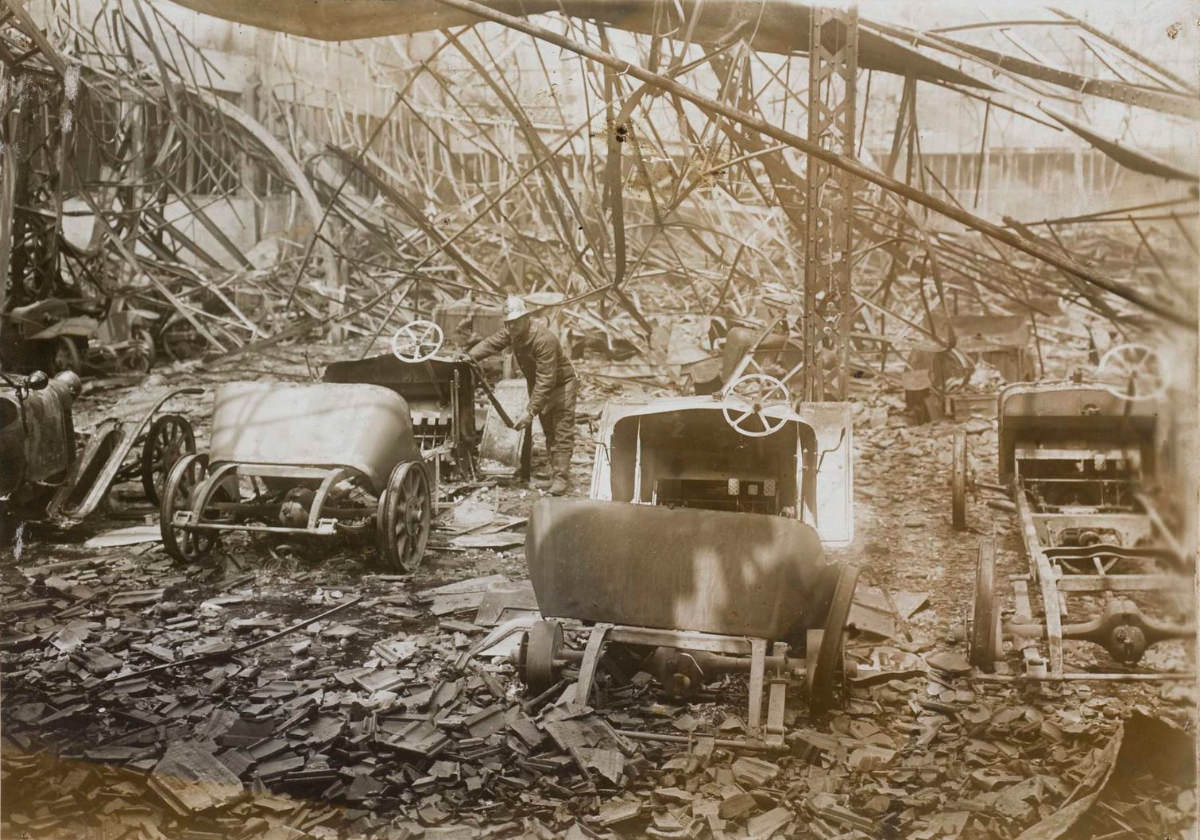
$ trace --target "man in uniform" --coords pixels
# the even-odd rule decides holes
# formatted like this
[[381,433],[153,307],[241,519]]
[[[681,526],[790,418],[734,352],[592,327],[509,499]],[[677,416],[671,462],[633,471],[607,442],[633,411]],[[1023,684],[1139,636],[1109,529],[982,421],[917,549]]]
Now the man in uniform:
[[[563,495],[570,489],[570,468],[574,445],[577,384],[575,372],[558,339],[550,330],[532,321],[523,299],[511,295],[506,301],[504,313],[504,328],[475,345],[470,351],[470,357],[477,362],[511,347],[521,371],[527,381],[530,395],[527,410],[514,422],[517,429],[529,429],[533,416],[539,417],[546,440],[552,480],[548,492],[554,495]],[[526,446],[532,445],[527,431]]]

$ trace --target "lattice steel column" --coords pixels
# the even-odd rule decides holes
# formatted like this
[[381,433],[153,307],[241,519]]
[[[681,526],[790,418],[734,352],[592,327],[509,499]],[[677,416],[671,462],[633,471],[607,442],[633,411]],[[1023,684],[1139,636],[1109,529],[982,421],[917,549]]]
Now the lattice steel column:
[[[805,401],[845,400],[847,385],[848,349],[852,302],[850,272],[851,234],[850,215],[852,211],[854,178],[848,173],[809,156],[807,175],[805,291],[805,361],[802,396]],[[810,20],[808,138],[829,149],[847,156],[855,156],[855,94],[857,67],[857,9],[811,8]]]

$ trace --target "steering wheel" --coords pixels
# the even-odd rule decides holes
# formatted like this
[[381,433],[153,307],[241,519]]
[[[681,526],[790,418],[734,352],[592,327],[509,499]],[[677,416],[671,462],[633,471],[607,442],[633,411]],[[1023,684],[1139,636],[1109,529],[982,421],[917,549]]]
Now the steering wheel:
[[1145,345],[1133,343],[1115,345],[1107,351],[1100,360],[1097,370],[1097,378],[1102,386],[1111,393],[1121,398],[1136,401],[1156,400],[1164,394],[1168,385],[1166,366],[1161,356],[1153,349]]
[[435,356],[443,345],[444,335],[440,326],[432,321],[424,320],[414,320],[400,327],[392,338],[391,349],[396,358],[405,363],[411,364],[423,362]]
[[[765,437],[777,432],[787,422],[791,409],[791,396],[786,386],[779,380],[767,374],[757,373],[742,376],[731,383],[724,393],[724,404],[722,409],[726,422],[738,433],[748,437]],[[765,414],[766,409],[784,409],[784,415],[773,417]],[[750,418],[755,418],[758,428],[754,428]]]

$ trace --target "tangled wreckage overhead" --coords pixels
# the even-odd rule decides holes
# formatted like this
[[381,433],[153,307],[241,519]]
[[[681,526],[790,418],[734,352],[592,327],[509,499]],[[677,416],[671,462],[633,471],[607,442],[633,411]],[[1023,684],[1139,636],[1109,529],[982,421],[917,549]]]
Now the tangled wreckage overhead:
[[[270,93],[252,111],[214,93],[220,70],[159,8],[105,0],[105,16],[56,15],[45,35],[19,3],[4,25],[14,66],[48,71],[21,74],[24,108],[43,108],[46,128],[16,145],[29,174],[16,185],[9,319],[28,335],[47,336],[48,320],[25,316],[22,308],[48,297],[120,300],[154,315],[154,341],[161,352],[228,354],[321,329],[377,337],[407,304],[390,304],[397,292],[416,302],[414,315],[468,296],[488,303],[511,291],[546,294],[579,340],[629,347],[651,362],[664,356],[679,314],[760,328],[780,313],[800,309],[796,274],[806,257],[805,197],[811,160],[849,175],[854,188],[849,221],[853,285],[839,317],[853,374],[899,380],[913,351],[950,350],[959,342],[951,321],[964,313],[1046,316],[1065,298],[1087,318],[1120,326],[1146,316],[1192,325],[1195,289],[1183,279],[1196,246],[1186,226],[1196,211],[1195,172],[1068,112],[1078,102],[1111,102],[1184,133],[1200,115],[1194,90],[1151,59],[1063,14],[1044,23],[1072,31],[1117,72],[1100,77],[1019,60],[967,34],[926,33],[860,19],[854,59],[869,81],[858,95],[864,122],[895,105],[871,94],[871,73],[903,78],[891,148],[873,156],[859,136],[853,153],[803,134],[805,73],[792,74],[791,59],[808,51],[810,7],[795,3],[645,3],[479,4],[466,0],[241,4],[193,1],[182,5],[236,21],[328,40],[440,29],[434,53],[414,66],[380,120],[335,102],[322,126],[301,119],[294,105]],[[989,146],[987,114],[1004,115],[1090,142],[1111,168],[1166,181],[1164,199],[1058,219],[994,221],[977,208],[986,166],[949,177],[922,148],[916,83],[933,93],[958,95],[986,106],[979,149]],[[547,45],[579,54],[586,114],[578,123],[557,103],[533,113],[500,56],[479,43],[469,24],[490,19]],[[221,214],[245,215],[238,196],[292,195],[290,222],[307,217],[273,265],[224,234]],[[100,131],[99,113],[118,108],[155,109],[148,140],[165,175],[152,190],[140,188],[133,118]],[[456,91],[443,58],[468,67],[484,96]],[[79,166],[80,147],[107,132],[104,166]],[[57,219],[95,218],[84,240],[52,234]],[[614,57],[616,31],[632,41],[641,64]],[[648,307],[642,297],[666,286],[678,292],[672,301]],[[1103,243],[1078,231],[1081,220],[1107,225]],[[710,348],[702,340],[686,355],[691,362]],[[362,72],[378,80],[381,68],[368,61]],[[666,139],[664,125],[677,127],[680,140]],[[1058,340],[1035,329],[1036,342]],[[237,280],[254,277],[253,294]]]
[[[848,170],[855,175],[1038,258],[1070,274],[1138,304],[1167,319],[1190,324],[1193,320],[1134,290],[1113,283],[1031,237],[1022,237],[965,211],[960,203],[948,202],[821,147],[814,138],[802,138],[730,104],[698,95],[672,77],[644,69],[593,47],[524,21],[525,17],[547,11],[629,31],[709,45],[739,41],[750,49],[786,55],[810,52],[811,6],[793,2],[745,3],[698,3],[666,8],[655,2],[590,2],[531,4],[461,0],[438,0],[401,6],[387,2],[276,2],[251,8],[219,0],[183,0],[182,5],[235,21],[311,37],[333,40],[418,32],[490,20],[524,32],[636,78],[645,83],[801,151]],[[1200,99],[1182,81],[1170,75],[1172,87],[1157,88],[1085,78],[955,41],[864,21],[855,46],[858,66],[931,82],[996,91],[994,86],[927,56],[902,42],[908,40],[942,53],[971,59],[995,72],[1014,77],[1029,77],[1055,85],[1192,119],[1200,119]],[[1037,103],[1044,112],[1127,167],[1160,177],[1195,182],[1200,176],[1103,136]],[[1163,74],[1151,61],[1137,56],[1143,63]]]

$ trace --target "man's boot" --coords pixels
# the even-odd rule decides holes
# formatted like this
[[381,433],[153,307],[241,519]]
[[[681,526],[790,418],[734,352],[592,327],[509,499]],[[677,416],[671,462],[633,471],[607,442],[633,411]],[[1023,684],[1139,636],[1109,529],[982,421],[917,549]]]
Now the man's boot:
[[565,495],[571,491],[570,461],[570,453],[561,453],[555,452],[552,457],[553,473],[553,480],[547,492],[552,495],[559,496]]

